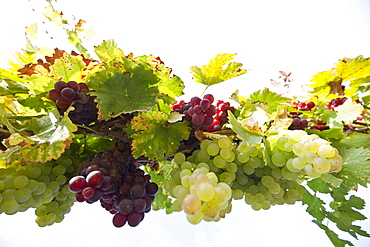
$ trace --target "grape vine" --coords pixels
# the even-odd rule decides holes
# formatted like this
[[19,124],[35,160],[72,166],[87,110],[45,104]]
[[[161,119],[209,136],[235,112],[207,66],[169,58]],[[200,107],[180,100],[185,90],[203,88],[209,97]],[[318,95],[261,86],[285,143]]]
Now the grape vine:
[[[370,162],[370,110],[369,84],[370,58],[343,59],[331,70],[313,76],[311,90],[305,98],[288,98],[267,88],[252,93],[235,91],[228,100],[216,99],[209,93],[191,97],[188,101],[178,99],[183,95],[184,84],[159,57],[126,55],[119,49],[114,41],[104,41],[94,49],[97,59],[90,59],[87,55],[55,49],[53,55],[7,70],[1,68],[0,113],[1,129],[0,212],[9,215],[35,208],[36,222],[41,228],[62,222],[75,203],[98,203],[113,216],[111,220],[115,227],[138,226],[150,211],[164,209],[169,213],[183,211],[187,220],[193,225],[206,221],[218,221],[232,213],[233,200],[242,200],[254,210],[266,210],[278,205],[302,203],[317,225],[325,231],[335,246],[352,245],[349,241],[340,239],[335,231],[349,232],[353,236],[370,237],[366,231],[355,225],[354,221],[367,218],[361,212],[364,200],[348,193],[369,184]],[[208,87],[247,73],[241,63],[231,62],[236,54],[219,54],[207,65],[190,67],[195,81]],[[330,82],[349,81],[350,88],[334,86]],[[334,222],[339,229],[328,229],[323,220]],[[322,198],[329,195],[331,201],[327,204]]]

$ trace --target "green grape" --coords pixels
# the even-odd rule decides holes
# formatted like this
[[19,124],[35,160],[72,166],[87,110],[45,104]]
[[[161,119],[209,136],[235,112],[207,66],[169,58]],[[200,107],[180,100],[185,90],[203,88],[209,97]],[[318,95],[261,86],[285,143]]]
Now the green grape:
[[270,201],[264,201],[263,203],[262,201],[261,208],[265,210],[266,210],[270,209],[271,205]]
[[209,180],[214,182],[217,183],[218,183],[218,179],[216,174],[214,172],[210,172],[205,175],[209,178]]
[[262,204],[255,202],[251,204],[252,209],[256,211],[258,211],[262,208]]
[[12,189],[6,189],[6,190],[2,192],[2,197],[4,201],[8,201],[14,199],[15,199],[16,195],[16,190]]
[[221,182],[217,184],[219,185],[217,186],[220,186],[226,189],[228,197],[228,199],[230,199],[232,194],[232,191],[229,185],[225,183]]
[[70,205],[67,204],[69,203],[64,203],[59,206],[59,207],[64,213],[65,214],[69,213],[70,211]]
[[284,188],[286,189],[290,189],[298,187],[297,186],[297,182],[294,180],[286,180],[284,184],[285,186]]
[[236,180],[239,184],[244,185],[246,185],[248,182],[248,176],[244,174],[242,174],[237,176],[236,175]]
[[294,158],[292,158],[288,160],[285,167],[286,169],[292,172],[298,172],[302,169],[299,169],[293,166],[293,162]]
[[66,194],[60,191],[56,197],[55,198],[56,200],[61,202],[65,201],[68,197],[68,194]]
[[291,190],[290,188],[287,192],[288,197],[294,200],[298,200],[301,196],[298,190],[293,188]]
[[204,150],[206,150],[208,146],[209,145],[213,142],[212,141],[207,139],[204,139],[200,144],[200,148]]
[[40,182],[42,182],[46,184],[48,184],[51,180],[49,175],[51,174],[46,175],[48,174],[41,174],[38,178],[37,180]]
[[203,182],[199,184],[198,184],[195,189],[195,193],[201,201],[210,201],[213,197],[215,193],[212,185],[208,182]]
[[238,200],[242,199],[244,195],[244,192],[242,190],[238,189],[235,190],[234,189],[232,195],[233,199]]
[[245,202],[250,205],[254,203],[255,201],[255,195],[251,193],[246,193],[245,196]]
[[232,146],[232,144],[229,138],[227,137],[221,137],[220,140],[219,138],[217,143],[220,148],[228,148]]
[[289,143],[285,143],[284,146],[284,151],[288,152],[292,152],[293,148],[293,145]]
[[265,198],[266,201],[269,201],[273,198],[272,193],[267,190],[264,192],[263,193],[263,194]]
[[304,141],[302,148],[303,152],[308,153],[308,152],[312,152],[317,153],[319,146],[316,141],[306,141],[305,143]]
[[281,170],[282,175],[284,179],[291,180],[296,178],[297,176],[298,178],[298,173],[294,172],[288,170],[287,168],[283,167]]
[[28,188],[26,187],[22,187],[24,188],[21,188],[16,191],[16,195],[15,199],[16,199],[18,203],[23,203],[28,200],[31,196],[32,195],[32,191]]
[[286,163],[286,159],[284,155],[285,154],[279,153],[275,153],[271,156],[271,160],[273,164],[279,167],[281,167],[285,165]]
[[247,152],[248,148],[249,147],[247,142],[245,141],[241,141],[238,146],[237,149],[239,152]]
[[190,170],[186,169],[182,170],[181,170],[179,175],[180,177],[181,178],[186,175],[190,175],[188,176],[192,175],[192,172]]
[[28,181],[27,188],[28,188],[32,191],[30,192],[33,192],[37,190],[39,186],[39,182],[33,179],[31,179]]
[[34,192],[33,190],[33,195],[40,195],[44,193],[46,189],[46,184],[43,182],[38,182],[38,187]]
[[47,225],[49,225],[53,224],[56,218],[56,215],[53,213],[48,213],[46,217],[47,223]]
[[262,177],[261,178],[261,183],[266,187],[270,187],[274,185],[275,183],[275,179],[271,176],[266,175]]
[[198,213],[199,212],[200,212],[202,205],[201,201],[197,195],[193,194],[187,194],[182,201],[182,204],[184,212],[187,214],[193,215]]
[[225,168],[227,164],[226,160],[224,159],[219,155],[215,156],[213,160],[213,164],[218,168]]
[[190,180],[189,182],[190,178],[190,175],[183,175],[185,176],[181,176],[181,185],[187,188],[191,187],[190,186]]
[[284,147],[285,144],[288,143],[289,139],[287,137],[283,136],[284,137],[281,137],[278,139],[276,144],[280,150],[284,151],[285,150]]
[[219,215],[219,209],[218,204],[212,201],[208,201],[203,204],[203,213],[205,218],[212,220],[216,219]]
[[236,156],[234,152],[232,151],[231,150],[229,159],[226,159],[227,162],[234,162]]
[[199,168],[203,167],[207,169],[209,172],[209,168],[210,169],[208,164],[204,162],[199,163],[197,166],[196,164],[196,168]]
[[0,180],[0,190],[3,190],[5,186],[4,182]]
[[192,214],[194,215],[188,214],[186,214],[186,219],[187,217],[188,222],[194,225],[198,224],[203,220],[204,216],[203,212],[199,212],[196,214]]
[[67,181],[67,177],[64,175],[60,175],[56,177],[56,182],[60,183],[58,184],[60,185],[64,185]]
[[208,145],[206,151],[207,149],[208,154],[212,156],[215,156],[219,154],[220,148],[216,143],[212,143]]
[[66,168],[65,167],[61,165],[58,165],[52,168],[52,173],[56,176],[62,175],[65,174],[66,170]]
[[250,147],[249,147],[247,151],[247,152],[250,157],[257,157],[259,153],[258,149],[254,146]]
[[[191,171],[193,167],[191,162],[187,161],[183,161],[185,162],[179,163],[181,164],[180,169],[183,170],[187,169],[187,170]],[[181,178],[181,175],[180,176]]]
[[229,162],[228,164],[227,162],[226,171],[232,173],[236,173],[238,171],[238,167],[236,163],[232,162]]
[[48,212],[51,212],[59,208],[59,203],[55,201],[52,201],[46,205],[46,208]]
[[232,157],[231,155],[232,151],[228,148],[221,148],[220,151],[220,153],[219,153],[222,158],[226,160],[230,159]]
[[250,160],[248,159],[250,158],[248,153],[246,152],[240,152],[237,156],[237,160],[242,163],[246,163]]
[[171,177],[172,179],[175,183],[176,184],[181,184],[181,180],[180,175],[181,169],[179,168],[174,168],[173,170],[172,168],[170,175],[171,173]]
[[315,153],[313,152],[308,152],[308,154],[307,152],[305,156],[306,160],[305,159],[306,163],[312,164],[313,160],[319,156]]
[[32,179],[36,179],[41,175],[42,171],[40,167],[37,166],[34,166],[30,167],[27,171],[28,177]]
[[264,170],[260,168],[256,168],[258,169],[255,169],[255,171],[254,175],[257,177],[262,178],[260,177],[264,176]]
[[27,186],[28,182],[28,180],[29,180],[27,176],[21,175],[16,177],[15,178],[13,182],[14,184],[15,189],[16,188],[22,188]]
[[229,184],[236,179],[236,177],[235,173],[224,172],[220,174],[220,181],[222,182],[226,182],[224,183]]
[[251,157],[247,163],[247,164],[253,168],[257,168],[261,166],[262,164],[262,162],[260,158],[255,157]]
[[279,184],[278,183],[274,183],[272,186],[268,187],[268,191],[273,194],[276,194],[280,192],[281,188]]
[[285,190],[281,189],[280,190],[278,193],[274,194],[273,195],[274,198],[282,198],[284,196],[285,192]]
[[[333,172],[337,172],[341,171],[342,167],[342,160],[341,156],[337,155],[335,155],[334,158],[331,158],[327,160],[331,163],[331,169],[329,169]],[[339,156],[339,158],[336,157]]]
[[321,176],[321,173],[316,172],[310,164],[307,164],[305,168],[304,169],[305,175],[306,173],[309,177],[313,178],[317,178]]
[[265,200],[265,198],[263,194],[263,193],[259,192],[260,193],[255,194],[255,202],[260,203],[258,204],[262,204]]
[[329,162],[326,158],[320,157],[316,157],[312,162],[312,167],[316,172],[321,173],[327,173],[331,169],[331,165],[330,160]]
[[175,154],[173,159],[175,163],[179,165],[183,163],[184,161],[185,163],[186,157],[183,153],[177,153]]
[[206,183],[210,183],[210,181],[211,181],[209,177],[210,176],[209,174],[211,173],[206,173],[208,174],[193,174],[192,177],[194,177],[194,183],[191,183],[197,185],[198,185],[204,182]]
[[175,212],[179,212],[182,211],[182,205],[180,201],[176,199],[173,203],[172,207]]
[[303,147],[303,143],[299,142],[295,143],[293,146],[293,150],[292,150],[295,155],[298,155],[303,152],[302,147]]
[[243,170],[245,174],[250,175],[254,174],[255,170],[256,169],[252,167],[247,163],[243,166]]
[[258,188],[259,193],[260,192],[263,193],[267,191],[268,191],[267,187],[263,185],[261,181],[260,181],[256,184]]
[[0,208],[1,211],[8,215],[12,215],[12,214],[16,213],[19,205],[15,198],[10,200],[7,200],[2,202],[2,204]]
[[328,145],[323,145],[319,146],[319,147],[317,152],[318,156],[325,158],[333,158],[336,153],[335,149],[332,146]]
[[208,154],[206,150],[201,149],[201,151],[200,149],[197,155],[197,158],[199,162],[206,162],[210,159],[210,155]]
[[251,185],[248,189],[248,191],[254,195],[258,193],[259,191],[258,186],[256,185]]
[[221,186],[217,186],[213,188],[214,190],[214,197],[211,199],[218,204],[223,204],[228,201],[229,193],[227,189]]
[[59,191],[60,187],[59,183],[56,181],[52,181],[47,184],[47,188],[50,188],[52,191],[52,193],[57,193],[55,192]]

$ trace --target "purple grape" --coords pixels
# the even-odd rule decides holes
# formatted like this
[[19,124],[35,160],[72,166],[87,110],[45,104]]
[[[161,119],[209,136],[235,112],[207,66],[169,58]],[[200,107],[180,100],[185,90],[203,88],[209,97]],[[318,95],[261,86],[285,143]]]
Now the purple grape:
[[133,208],[133,202],[131,200],[127,199],[124,199],[119,203],[118,208],[119,212],[124,215],[130,214],[132,212]]
[[138,213],[145,211],[146,207],[146,201],[144,199],[138,198],[140,199],[135,199],[133,202],[133,210]]
[[61,97],[57,99],[56,102],[57,107],[63,110],[67,109],[70,106],[71,102],[70,100],[65,99]]
[[132,227],[136,227],[141,221],[142,219],[139,213],[135,212],[131,212],[128,216],[127,220],[128,224]]
[[48,93],[48,98],[55,102],[56,102],[56,100],[60,97],[61,97],[60,91],[59,93],[56,89],[52,89],[54,90],[50,90]]
[[118,213],[114,215],[113,220],[113,225],[116,227],[121,227],[125,225],[127,221],[128,215],[124,215],[120,213]]
[[198,105],[199,105],[199,104],[201,100],[199,97],[195,96],[196,97],[192,97],[190,101],[191,106],[195,107],[193,106]]
[[63,89],[62,88],[61,95],[62,97],[67,100],[73,100],[76,94],[76,92],[72,89],[68,87],[67,87]]
[[158,186],[157,184],[153,182],[148,182],[150,183],[147,183],[145,187],[146,189],[147,194],[150,196],[156,195],[158,191]]
[[69,81],[67,84],[68,87],[72,89],[76,92],[80,91],[80,87],[78,83],[74,81]]
[[130,196],[133,198],[140,198],[144,196],[145,196],[146,192],[144,186],[140,184],[136,184],[132,186],[130,190]]
[[214,101],[214,96],[211,94],[207,94],[203,96],[203,100],[204,99],[210,100],[209,101],[211,105]]
[[211,104],[209,100],[207,99],[203,99],[202,101],[201,99],[200,106],[203,108],[201,109],[207,110],[210,106]]
[[63,81],[57,81],[54,85],[55,89],[59,92],[60,92],[69,85],[66,84],[68,83],[66,83]]
[[192,117],[192,122],[197,125],[202,125],[204,121],[205,118],[203,113],[195,113]]

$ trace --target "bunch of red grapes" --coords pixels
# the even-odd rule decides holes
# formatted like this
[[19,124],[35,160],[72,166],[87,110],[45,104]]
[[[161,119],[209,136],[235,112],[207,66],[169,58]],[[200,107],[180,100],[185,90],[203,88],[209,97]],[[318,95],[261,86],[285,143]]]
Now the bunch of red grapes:
[[143,219],[145,213],[150,211],[152,202],[158,190],[158,185],[150,181],[150,176],[146,175],[131,162],[130,145],[126,143],[119,142],[117,146],[110,150],[104,151],[92,156],[81,164],[78,171],[79,175],[72,178],[69,182],[69,188],[71,192],[76,193],[75,197],[77,201],[82,202],[92,203],[100,201],[102,207],[109,211],[113,215],[113,225],[117,227],[121,227],[127,223],[133,227],[137,226]]
[[92,123],[97,121],[97,111],[98,113],[97,105],[93,100],[97,97],[95,96],[86,95],[90,91],[88,87],[85,83],[78,83],[74,81],[65,82],[63,81],[57,81],[54,86],[55,89],[49,91],[48,96],[51,100],[55,102],[58,108],[60,113],[63,114],[67,110],[69,106],[73,105],[75,110],[70,111],[68,115],[72,122],[76,124],[83,124],[88,125]]
[[184,119],[191,122],[190,126],[194,129],[199,129],[209,131],[216,131],[221,129],[223,125],[228,121],[228,115],[227,111],[230,110],[234,113],[235,109],[229,105],[231,103],[218,100],[215,106],[214,104],[213,106],[214,98],[212,94],[205,94],[202,99],[196,96],[191,98],[189,102],[182,100],[171,105],[173,111],[176,111],[184,115]]

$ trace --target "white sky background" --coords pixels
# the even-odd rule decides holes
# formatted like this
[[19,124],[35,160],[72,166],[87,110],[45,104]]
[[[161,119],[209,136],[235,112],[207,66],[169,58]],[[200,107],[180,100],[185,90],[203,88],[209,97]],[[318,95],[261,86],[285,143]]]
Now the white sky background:
[[[300,92],[300,85],[306,83],[318,72],[331,69],[338,60],[344,57],[370,56],[370,8],[367,0],[285,1],[210,1],[200,0],[176,1],[60,0],[57,8],[67,16],[73,15],[88,22],[86,26],[92,28],[97,34],[85,45],[92,53],[92,46],[100,44],[103,39],[114,39],[126,54],[131,52],[136,56],[153,54],[160,57],[173,72],[185,81],[187,98],[201,94],[205,86],[191,82],[189,66],[194,65],[200,66],[205,64],[218,53],[238,53],[234,61],[243,62],[248,74],[211,87],[208,92],[214,94],[217,99],[226,99],[238,88],[243,96],[270,85],[270,79],[277,79],[279,70],[291,73],[296,84],[292,86],[296,93]],[[183,212],[166,215],[163,210],[146,214],[144,221],[136,228],[125,227],[117,229],[111,223],[112,216],[97,204],[76,203],[63,222],[46,228],[38,228],[33,210],[11,216],[0,215],[0,247],[41,246],[124,246],[274,246],[294,247],[317,246],[321,247],[332,246],[324,231],[311,222],[312,218],[299,203],[293,206],[275,206],[267,211],[254,211],[242,201],[233,201],[233,211],[217,223],[203,222],[197,226],[189,225]],[[1,0],[0,5],[0,25],[1,29],[0,66],[5,66],[12,53],[25,47],[24,28],[40,19],[39,14],[31,11],[30,2],[25,0],[9,1]],[[59,30],[53,40],[46,37],[37,41],[36,45],[64,49],[69,52],[73,47],[67,44],[66,39]],[[356,247],[370,246],[370,240],[362,238],[355,242],[348,234],[339,234],[343,238],[352,241]],[[357,195],[370,202],[370,190],[361,187]],[[356,222],[370,232],[370,222]],[[370,218],[370,206],[361,211]],[[31,1],[36,10],[42,10],[35,3]]]

